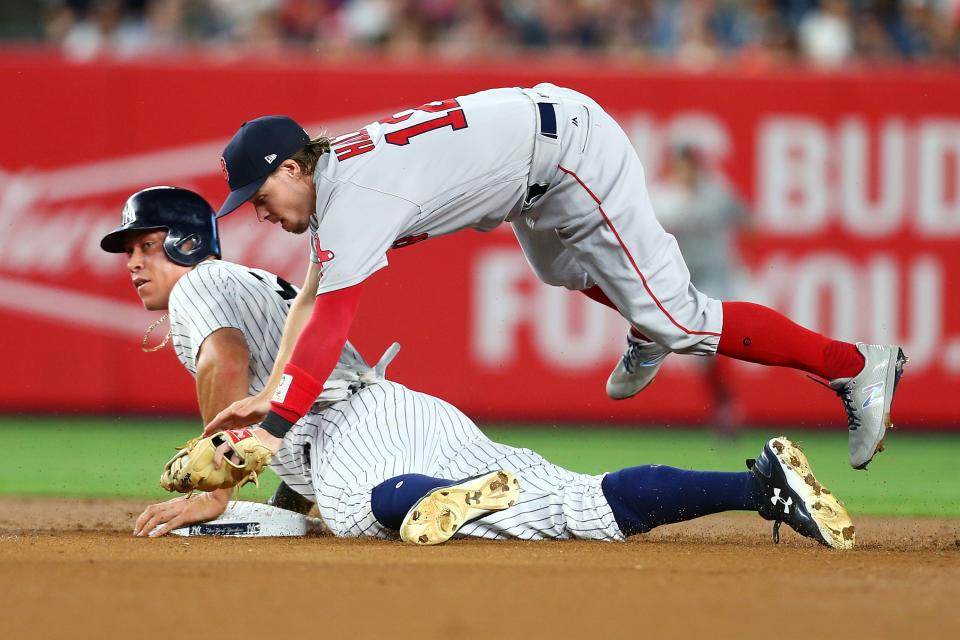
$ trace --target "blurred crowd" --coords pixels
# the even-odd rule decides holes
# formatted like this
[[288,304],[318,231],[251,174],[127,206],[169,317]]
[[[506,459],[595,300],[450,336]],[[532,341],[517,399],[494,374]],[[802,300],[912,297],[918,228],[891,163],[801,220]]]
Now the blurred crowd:
[[954,63],[960,59],[960,0],[259,0],[6,0],[2,9],[4,40],[34,40],[61,48],[70,57],[82,60],[100,56],[129,57],[177,54],[198,49],[249,54],[282,54],[299,50],[321,56],[351,56],[370,52],[451,57],[512,55],[521,50],[563,55],[596,55],[632,60],[661,61],[697,68],[726,64],[772,64],[798,61],[820,66],[928,61]]

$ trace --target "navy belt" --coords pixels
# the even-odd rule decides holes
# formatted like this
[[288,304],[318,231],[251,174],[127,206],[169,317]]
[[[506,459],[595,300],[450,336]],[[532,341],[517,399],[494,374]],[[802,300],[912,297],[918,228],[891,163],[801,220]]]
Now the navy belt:
[[555,108],[553,104],[549,103],[541,103],[537,102],[537,107],[539,111],[540,119],[540,134],[546,137],[557,139],[557,121]]

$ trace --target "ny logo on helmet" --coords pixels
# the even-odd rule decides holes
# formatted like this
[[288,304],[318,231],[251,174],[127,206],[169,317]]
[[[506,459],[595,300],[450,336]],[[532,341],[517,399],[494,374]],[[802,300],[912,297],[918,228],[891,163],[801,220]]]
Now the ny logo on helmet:
[[125,204],[122,212],[122,216],[121,225],[124,226],[131,224],[136,221],[136,212],[128,200]]
[[220,160],[221,170],[225,180],[229,183],[229,175],[224,157],[221,157]]

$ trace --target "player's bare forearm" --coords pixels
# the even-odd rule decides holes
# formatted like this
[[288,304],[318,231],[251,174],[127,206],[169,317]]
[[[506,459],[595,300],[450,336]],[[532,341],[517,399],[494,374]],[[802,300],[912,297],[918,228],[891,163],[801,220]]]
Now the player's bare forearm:
[[174,529],[191,524],[208,521],[219,517],[226,509],[232,493],[232,489],[226,488],[200,494],[180,497],[148,506],[137,519],[134,528],[134,536],[142,536],[159,537]]
[[279,347],[270,378],[262,390],[254,396],[243,397],[215,415],[213,419],[208,421],[203,432],[204,437],[225,429],[244,427],[260,422],[269,411],[271,398],[283,374],[283,368],[290,359],[298,339],[312,313],[316,299],[316,291],[319,285],[320,270],[318,265],[311,263],[303,287],[294,300],[288,313]]
[[243,334],[240,330],[233,328],[222,328],[211,334],[202,344],[197,359],[196,386],[201,415],[205,424],[212,420],[216,415],[234,402],[246,398],[249,390],[249,350]]
[[269,380],[259,395],[268,398],[272,396],[279,383],[284,367],[289,361],[292,355],[298,339],[310,317],[316,301],[316,295],[320,279],[320,272],[319,265],[311,263],[306,276],[304,284],[292,304],[285,323],[280,345]]

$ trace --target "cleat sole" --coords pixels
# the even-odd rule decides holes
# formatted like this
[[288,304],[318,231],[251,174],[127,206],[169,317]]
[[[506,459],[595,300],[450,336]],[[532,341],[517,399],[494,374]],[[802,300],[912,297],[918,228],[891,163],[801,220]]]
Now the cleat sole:
[[855,543],[855,528],[845,506],[830,491],[815,478],[805,455],[800,447],[785,438],[777,438],[770,444],[781,463],[792,468],[797,474],[787,474],[787,480],[791,489],[801,496],[827,545],[836,549],[852,549]]
[[508,471],[500,470],[447,487],[435,490],[420,500],[410,511],[401,525],[400,536],[403,541],[421,546],[437,545],[447,541],[466,523],[493,512],[506,509],[516,504],[520,492],[519,481]]

